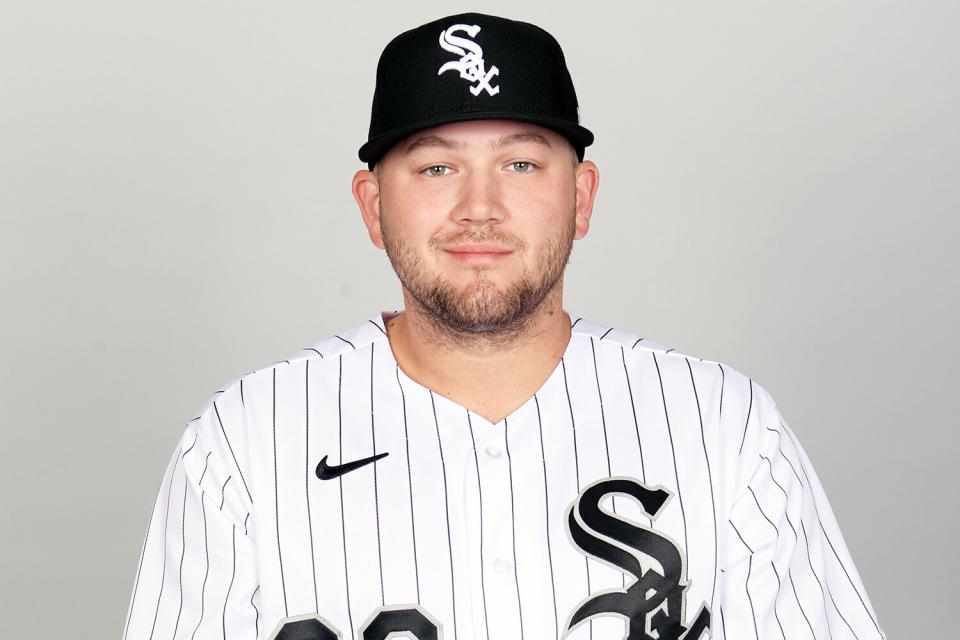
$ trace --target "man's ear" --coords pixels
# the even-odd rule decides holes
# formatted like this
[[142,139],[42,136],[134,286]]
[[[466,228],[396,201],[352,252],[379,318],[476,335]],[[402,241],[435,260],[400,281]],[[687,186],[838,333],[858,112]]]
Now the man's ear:
[[575,208],[576,213],[575,232],[575,238],[580,239],[585,236],[588,230],[596,194],[599,184],[599,169],[592,161],[586,160],[577,164],[575,168],[576,201]]
[[380,186],[378,177],[373,171],[365,170],[358,170],[354,176],[352,183],[352,192],[355,200],[358,204],[363,221],[367,229],[371,242],[380,249],[384,249],[380,221]]

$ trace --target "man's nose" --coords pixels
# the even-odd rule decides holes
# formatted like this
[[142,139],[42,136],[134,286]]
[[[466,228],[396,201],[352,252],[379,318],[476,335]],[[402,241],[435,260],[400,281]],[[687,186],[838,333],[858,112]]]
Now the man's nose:
[[461,197],[456,208],[453,213],[458,223],[463,224],[483,225],[500,222],[504,217],[505,213],[500,193],[500,186],[494,171],[473,170],[467,173],[462,180],[462,186]]

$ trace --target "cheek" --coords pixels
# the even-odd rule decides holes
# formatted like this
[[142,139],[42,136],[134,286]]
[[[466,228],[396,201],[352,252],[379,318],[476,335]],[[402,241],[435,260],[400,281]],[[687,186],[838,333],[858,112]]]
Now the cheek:
[[448,212],[451,206],[449,195],[443,193],[436,190],[412,189],[397,192],[384,206],[388,211],[394,213],[393,218],[397,221],[394,227],[403,227],[409,234],[419,236],[429,236],[448,219]]
[[380,211],[384,226],[388,228],[390,235],[400,237],[409,242],[413,237],[418,235],[425,224],[425,212],[430,210],[421,199],[411,196],[409,191],[405,191],[401,186],[382,193],[380,203]]
[[425,263],[431,263],[436,259],[432,256],[435,252],[430,243],[439,235],[439,226],[428,222],[415,211],[404,211],[389,209],[383,214],[381,227],[384,231],[384,242],[396,253],[401,253],[409,258]]
[[509,209],[515,212],[515,224],[541,233],[547,229],[552,229],[562,225],[571,217],[575,206],[575,191],[567,181],[556,180],[537,185],[537,189],[517,189],[508,194],[509,200],[507,204]]

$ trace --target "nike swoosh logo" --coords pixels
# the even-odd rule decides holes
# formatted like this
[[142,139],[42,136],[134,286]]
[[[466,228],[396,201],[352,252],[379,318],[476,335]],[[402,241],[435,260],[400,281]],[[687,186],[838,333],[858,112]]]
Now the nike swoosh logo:
[[316,471],[317,477],[322,480],[330,480],[374,462],[387,456],[389,452],[384,452],[370,457],[350,462],[335,466],[327,465],[328,456],[325,455],[317,466]]

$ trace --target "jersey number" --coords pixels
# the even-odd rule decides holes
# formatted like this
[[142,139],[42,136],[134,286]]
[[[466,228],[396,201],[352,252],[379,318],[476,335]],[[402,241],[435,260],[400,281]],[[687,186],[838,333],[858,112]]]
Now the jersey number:
[[[416,640],[442,640],[441,625],[419,605],[405,605],[403,606],[383,606],[374,611],[360,629],[362,640],[386,640],[391,634],[398,633],[412,634]],[[342,640],[342,633],[330,623],[318,615],[309,615],[285,618],[271,636],[269,640]]]

